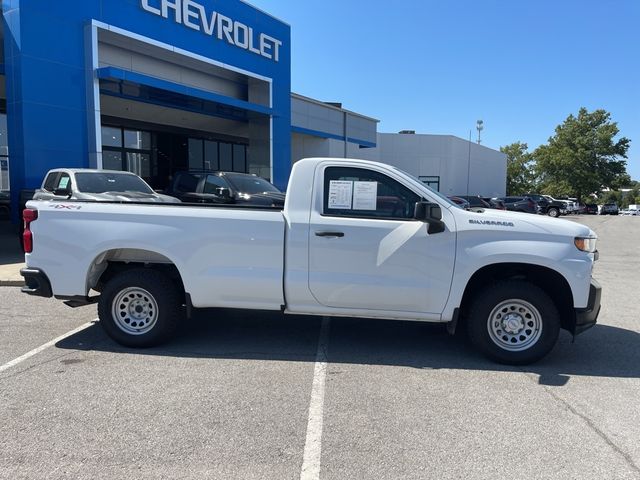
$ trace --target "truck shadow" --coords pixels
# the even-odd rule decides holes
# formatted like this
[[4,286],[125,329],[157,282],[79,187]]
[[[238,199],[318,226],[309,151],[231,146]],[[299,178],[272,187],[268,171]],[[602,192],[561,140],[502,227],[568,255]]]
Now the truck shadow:
[[[516,372],[525,372],[537,375],[539,384],[558,387],[565,385],[572,376],[590,376],[632,378],[640,378],[640,334],[634,331],[605,325],[598,325],[578,337],[574,344],[570,335],[563,331],[554,350],[543,360],[533,365],[521,367],[499,365],[486,359],[475,351],[462,336],[449,336],[442,325],[408,322],[344,318],[332,318],[330,325],[328,359],[330,363],[397,366],[420,369],[453,369]],[[160,347],[145,349],[131,349],[120,346],[107,337],[98,324],[57,343],[58,349],[89,350],[127,354],[218,359],[232,359],[307,362],[315,362],[321,317],[287,316],[277,313],[228,310],[208,310],[199,312],[195,317],[187,321],[172,341]]]

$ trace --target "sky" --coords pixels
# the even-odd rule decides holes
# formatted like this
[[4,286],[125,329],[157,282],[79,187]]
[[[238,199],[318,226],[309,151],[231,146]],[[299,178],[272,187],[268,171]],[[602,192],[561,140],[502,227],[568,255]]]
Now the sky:
[[632,178],[640,180],[640,0],[394,0],[247,0],[253,5],[290,24],[292,32],[292,91],[323,101],[341,102],[345,108],[380,120],[378,132],[396,132],[407,129],[420,133],[449,134],[464,138],[477,137],[476,120],[483,119],[482,144],[494,149],[518,141],[527,143],[530,151],[547,142],[557,126],[581,108],[607,110],[620,129],[620,135],[631,139],[627,168]]

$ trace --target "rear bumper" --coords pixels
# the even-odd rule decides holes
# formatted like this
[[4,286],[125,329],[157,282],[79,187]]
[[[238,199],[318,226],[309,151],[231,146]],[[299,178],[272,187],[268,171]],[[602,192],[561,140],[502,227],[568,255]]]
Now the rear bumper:
[[595,279],[591,279],[588,303],[587,308],[575,309],[575,322],[573,334],[575,335],[579,334],[592,327],[596,324],[601,307],[600,303],[601,299],[601,286]]
[[20,274],[25,278],[25,286],[20,290],[24,293],[31,295],[45,297],[52,297],[52,291],[50,281],[44,272],[39,269],[33,268],[24,268],[20,270]]

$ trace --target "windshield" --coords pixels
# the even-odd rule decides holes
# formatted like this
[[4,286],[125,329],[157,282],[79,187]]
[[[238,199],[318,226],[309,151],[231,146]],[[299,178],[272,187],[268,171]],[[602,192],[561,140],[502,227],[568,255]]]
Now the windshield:
[[236,190],[241,193],[250,194],[255,194],[269,192],[282,193],[276,187],[266,180],[260,177],[247,174],[225,174],[225,176]]
[[423,188],[427,190],[436,196],[440,199],[447,204],[463,210],[463,207],[457,204],[443,194],[435,190],[415,176],[405,171],[395,167],[392,167],[393,169],[410,178],[417,183]]
[[123,192],[138,192],[150,194],[154,191],[140,178],[135,175],[125,173],[103,172],[87,172],[85,173],[76,173],[75,176],[78,191],[86,193]]

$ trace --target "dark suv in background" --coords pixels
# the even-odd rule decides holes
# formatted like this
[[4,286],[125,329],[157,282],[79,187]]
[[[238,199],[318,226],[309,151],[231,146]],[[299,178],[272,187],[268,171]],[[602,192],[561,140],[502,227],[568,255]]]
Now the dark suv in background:
[[584,213],[586,214],[590,214],[597,215],[598,213],[598,208],[597,204],[586,204],[585,207]]
[[252,174],[229,172],[201,171],[176,172],[172,183],[166,193],[179,199],[184,202],[191,203],[243,204],[284,207],[285,195],[267,180]]
[[555,200],[548,200],[545,196],[538,194],[527,194],[527,196],[533,200],[538,204],[539,208],[539,213],[548,215],[552,217],[558,217],[562,214],[566,214],[566,205],[562,202]]
[[539,207],[537,203],[531,198],[527,196],[509,196],[505,197],[497,197],[504,202],[507,210],[512,211],[522,212],[536,214],[539,212]]

